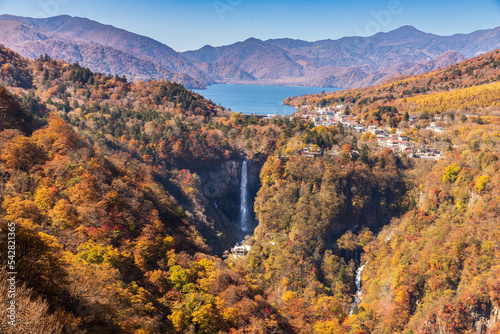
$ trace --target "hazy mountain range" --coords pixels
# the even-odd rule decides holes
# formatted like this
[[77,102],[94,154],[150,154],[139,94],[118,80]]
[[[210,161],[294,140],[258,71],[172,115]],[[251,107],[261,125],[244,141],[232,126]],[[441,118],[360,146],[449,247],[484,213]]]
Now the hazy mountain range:
[[264,41],[253,38],[227,46],[218,47],[206,46],[198,50],[180,53],[153,39],[83,18],[60,16],[44,19],[36,19],[2,15],[0,19],[0,43],[29,58],[34,58],[46,53],[53,57],[79,63],[95,71],[123,75],[133,80],[158,79],[162,78],[180,82],[191,88],[197,88],[216,83],[272,84],[285,85],[302,85],[349,88],[375,84],[399,75],[418,74],[454,64],[467,58],[500,48],[500,28],[450,36],[440,36],[422,32],[408,25],[387,33],[379,33],[370,37],[347,37],[336,40],[325,40],[314,42],[289,39],[273,39]]

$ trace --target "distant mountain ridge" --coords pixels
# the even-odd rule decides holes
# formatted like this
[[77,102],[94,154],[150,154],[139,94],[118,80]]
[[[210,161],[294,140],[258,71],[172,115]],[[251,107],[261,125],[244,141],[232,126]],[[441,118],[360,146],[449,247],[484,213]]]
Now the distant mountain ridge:
[[336,40],[326,40],[311,42],[286,38],[263,41],[255,38],[221,47],[206,46],[198,50],[179,53],[166,45],[149,38],[83,18],[71,17],[66,15],[43,19],[38,19],[0,15],[0,43],[27,57],[34,58],[46,53],[53,57],[79,63],[95,71],[123,75],[133,80],[163,79],[180,82],[189,88],[199,88],[216,83],[265,84],[280,85],[300,85],[349,88],[376,84],[397,76],[419,74],[451,65],[468,58],[500,48],[500,28],[450,36],[440,36],[420,31],[410,25],[385,33],[378,33],[369,37],[346,37]]
[[123,75],[135,80],[158,79],[162,78],[174,81],[178,81],[190,87],[199,88],[211,83],[201,71],[173,49],[155,40],[120,29],[83,18],[77,18],[64,15],[45,19],[36,19],[20,17],[9,15],[1,15],[0,20],[0,43],[27,57],[34,58],[46,53],[53,57],[63,59],[70,62],[77,62],[95,71]]
[[[207,46],[195,51],[183,52],[184,56],[196,65],[208,62],[216,62],[223,59],[255,76],[257,81],[272,84],[288,84],[339,87],[349,88],[376,84],[395,76],[419,74],[454,64],[463,60],[500,47],[500,28],[450,36],[440,36],[422,32],[411,26],[405,26],[387,33],[378,33],[369,37],[346,37],[336,40],[325,40],[314,42],[289,39],[274,39],[263,41],[253,38],[235,44],[215,48]],[[252,61],[251,54],[266,55],[267,57],[258,56],[260,63]],[[268,77],[260,74],[273,71],[279,78]],[[272,56],[273,62],[265,61]]]

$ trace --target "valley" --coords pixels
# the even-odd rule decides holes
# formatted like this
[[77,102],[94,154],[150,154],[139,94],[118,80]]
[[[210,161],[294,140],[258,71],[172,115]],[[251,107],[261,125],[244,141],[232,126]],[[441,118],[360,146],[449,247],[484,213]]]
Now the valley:
[[[0,47],[0,245],[6,250],[10,226],[16,227],[18,305],[18,330],[39,333],[320,333],[496,333],[500,331],[500,232],[499,220],[500,150],[500,56],[494,30],[448,37],[426,34],[408,26],[372,37],[308,42],[297,40],[249,40],[230,46],[180,53],[152,40],[87,20],[63,16],[38,20],[2,15],[0,27],[16,33],[1,35],[7,46]],[[297,84],[326,83],[354,88],[287,97],[283,103],[298,109],[294,114],[269,117],[234,112],[185,87],[197,88],[216,83],[285,83],[289,79]],[[365,49],[373,49],[372,58],[344,55],[355,42]],[[318,51],[315,59],[307,58],[311,47]],[[244,249],[231,253],[232,248],[243,241]],[[0,328],[7,328],[6,315],[2,313]],[[101,50],[105,57],[94,57],[94,48]],[[7,268],[8,258],[0,257],[3,268]],[[1,269],[0,276],[5,282],[9,274]],[[7,286],[1,283],[0,290],[7,295]],[[410,61],[401,66],[401,56]],[[318,71],[322,77],[307,76]]]

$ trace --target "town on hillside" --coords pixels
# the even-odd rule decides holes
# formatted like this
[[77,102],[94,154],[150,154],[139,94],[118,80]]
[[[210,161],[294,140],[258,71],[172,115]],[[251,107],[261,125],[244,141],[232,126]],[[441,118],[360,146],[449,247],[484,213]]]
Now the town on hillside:
[[[387,148],[392,149],[396,154],[405,155],[409,157],[428,159],[440,159],[442,151],[448,147],[449,143],[439,141],[426,143],[422,142],[411,141],[404,131],[400,129],[374,125],[365,125],[364,122],[357,117],[345,111],[353,106],[339,104],[338,105],[321,108],[305,106],[301,107],[293,116],[302,118],[310,122],[315,126],[337,126],[340,124],[345,127],[353,129],[364,135],[360,138],[376,141],[376,150]],[[321,149],[317,149],[307,146],[301,153],[309,156],[322,155],[326,153],[332,155],[338,154],[338,152],[325,152]],[[441,133],[445,132],[445,128],[441,126],[437,126],[434,120],[424,129],[437,133]],[[416,126],[418,119],[416,116],[408,116],[408,126],[412,127]]]

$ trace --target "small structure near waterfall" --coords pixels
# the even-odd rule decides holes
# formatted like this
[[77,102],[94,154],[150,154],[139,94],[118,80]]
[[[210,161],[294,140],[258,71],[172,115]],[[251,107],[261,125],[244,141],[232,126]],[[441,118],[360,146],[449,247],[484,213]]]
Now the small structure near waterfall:
[[251,249],[251,246],[244,244],[242,245],[238,245],[234,246],[231,250],[231,254],[236,258],[240,258],[243,257],[248,254],[248,253]]

